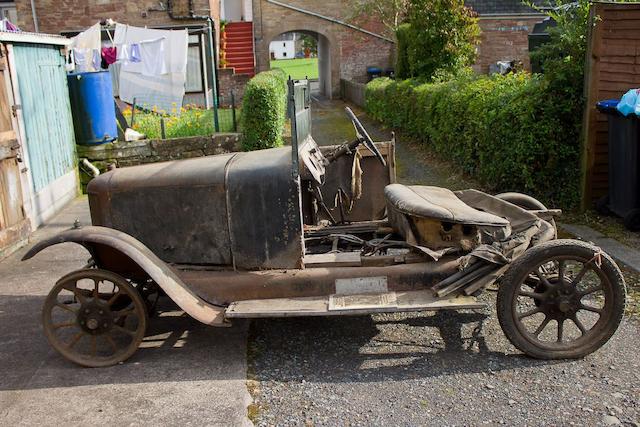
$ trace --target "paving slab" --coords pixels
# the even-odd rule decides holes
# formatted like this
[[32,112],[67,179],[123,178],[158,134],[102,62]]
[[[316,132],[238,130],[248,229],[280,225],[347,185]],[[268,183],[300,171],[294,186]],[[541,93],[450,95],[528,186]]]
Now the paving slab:
[[[251,400],[246,388],[246,323],[238,322],[231,328],[214,328],[200,324],[169,305],[164,305],[161,317],[152,318],[143,347],[127,362],[113,367],[96,369],[82,368],[68,362],[51,349],[43,335],[40,320],[42,302],[46,294],[59,277],[84,265],[90,255],[76,244],[63,244],[48,249],[29,261],[19,262],[27,247],[0,262],[0,425],[178,425],[252,425],[247,417],[247,407]],[[90,224],[87,199],[83,197],[74,201],[45,227],[35,232],[31,244],[71,226],[77,217],[83,224]]]

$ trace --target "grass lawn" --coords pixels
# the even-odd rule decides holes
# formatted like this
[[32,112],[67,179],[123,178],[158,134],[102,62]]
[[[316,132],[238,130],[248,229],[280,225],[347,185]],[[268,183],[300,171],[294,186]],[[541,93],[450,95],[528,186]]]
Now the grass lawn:
[[[182,110],[181,116],[163,115],[138,110],[135,114],[133,129],[146,135],[150,139],[157,139],[161,138],[161,118],[164,118],[165,126],[165,134],[167,138],[171,138],[195,136],[206,136],[214,134],[213,110],[208,110],[196,108]],[[229,108],[219,108],[218,115],[220,127],[220,132],[234,132],[233,123],[232,110]],[[131,120],[131,110],[129,109],[122,112],[129,123]],[[239,120],[240,115],[240,111],[236,108],[236,119]]]
[[303,79],[307,77],[310,79],[317,79],[319,75],[318,70],[318,58],[301,58],[298,59],[271,60],[270,64],[271,68],[281,68],[289,77],[289,75],[294,79]]

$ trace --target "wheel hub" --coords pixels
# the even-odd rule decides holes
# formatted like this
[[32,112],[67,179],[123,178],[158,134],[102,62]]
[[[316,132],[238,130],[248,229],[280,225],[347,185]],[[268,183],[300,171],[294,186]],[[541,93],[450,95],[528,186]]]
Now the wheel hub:
[[580,306],[580,298],[575,288],[571,287],[561,287],[561,285],[552,282],[553,288],[545,291],[540,307],[543,313],[552,318],[557,320],[561,320],[574,317],[578,311]]
[[78,313],[77,318],[78,323],[82,329],[88,333],[95,335],[103,334],[109,331],[112,327],[114,320],[112,313],[107,304],[93,300],[82,304]]

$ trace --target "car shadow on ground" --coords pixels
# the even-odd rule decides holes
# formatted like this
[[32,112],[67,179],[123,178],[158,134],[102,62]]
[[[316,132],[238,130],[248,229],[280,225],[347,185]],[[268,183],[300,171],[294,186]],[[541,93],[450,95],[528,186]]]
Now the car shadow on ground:
[[[510,350],[492,350],[496,346],[487,343],[486,323],[496,320],[484,313],[473,311],[461,312],[441,311],[434,314],[379,315],[355,317],[268,319],[253,320],[250,328],[249,353],[249,365],[257,380],[286,382],[304,380],[310,382],[368,382],[410,379],[462,374],[490,372],[527,367],[535,367],[568,362],[536,360]],[[491,336],[492,341],[507,340],[505,336]]]
[[2,295],[0,299],[0,390],[24,390],[46,388],[70,387],[107,384],[133,384],[137,383],[227,380],[244,380],[246,371],[245,363],[247,322],[237,322],[230,328],[215,328],[200,323],[179,311],[172,303],[165,301],[158,315],[151,318],[144,341],[136,353],[124,363],[106,368],[84,368],[69,362],[50,347],[43,333],[41,323],[41,312],[44,296],[14,296]]

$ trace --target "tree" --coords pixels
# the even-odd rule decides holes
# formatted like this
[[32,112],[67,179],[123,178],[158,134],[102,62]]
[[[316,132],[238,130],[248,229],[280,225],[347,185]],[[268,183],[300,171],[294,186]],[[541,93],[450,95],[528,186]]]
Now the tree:
[[302,44],[302,46],[304,50],[309,49],[309,52],[315,55],[317,55],[317,47],[318,43],[316,38],[311,36],[307,34],[302,34],[301,38]]
[[361,21],[366,17],[367,20],[381,22],[385,28],[385,36],[394,37],[396,31],[406,18],[410,0],[357,0],[352,2],[351,15],[351,20],[356,22]]
[[479,40],[480,30],[476,17],[473,11],[465,6],[463,0],[410,0],[407,11],[406,20],[410,25],[407,36],[408,41],[406,54],[410,76],[430,79],[437,71],[446,72],[454,72],[473,63],[476,55],[476,46]]

